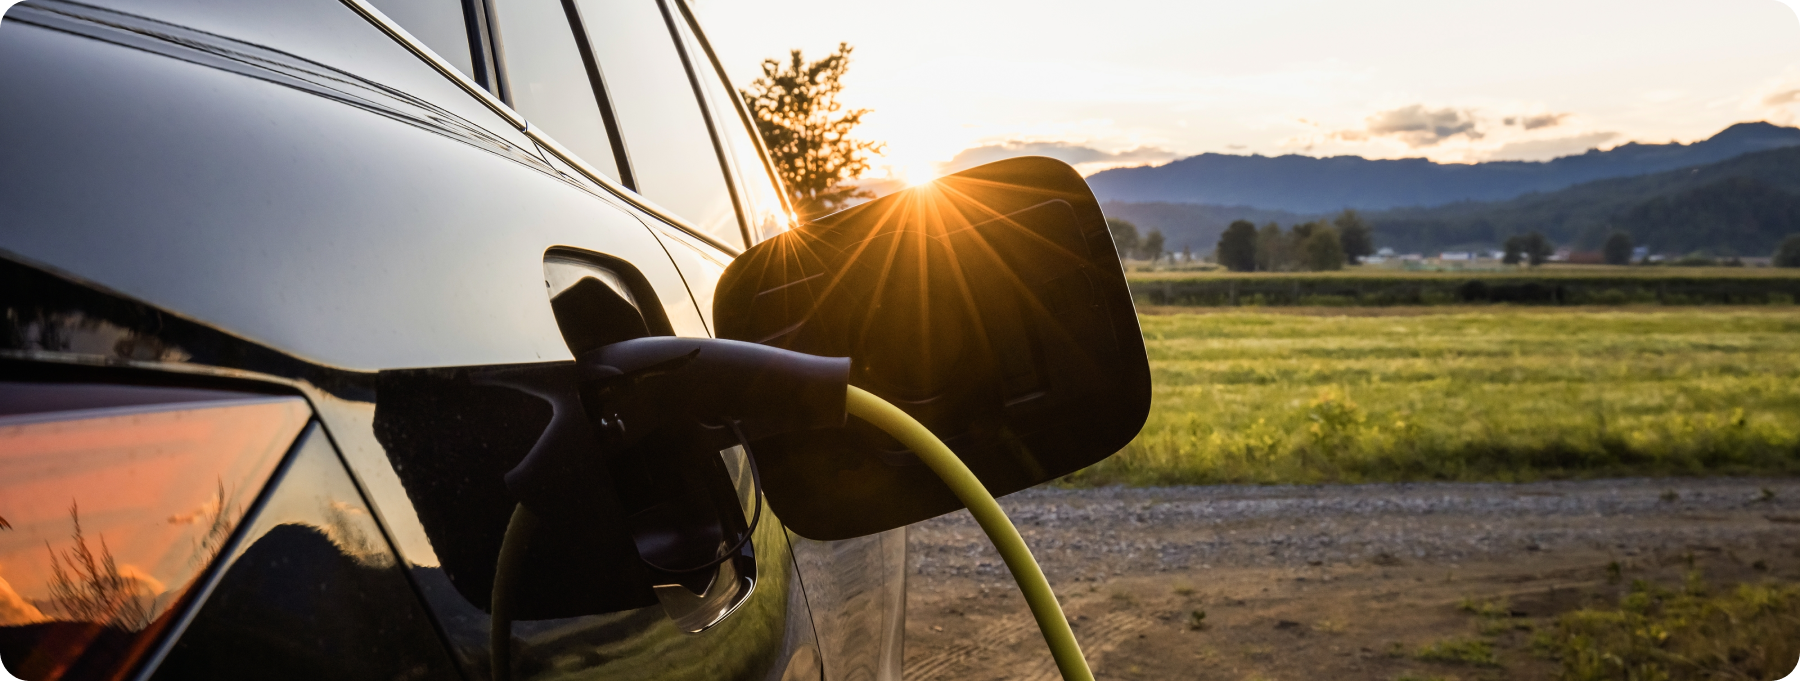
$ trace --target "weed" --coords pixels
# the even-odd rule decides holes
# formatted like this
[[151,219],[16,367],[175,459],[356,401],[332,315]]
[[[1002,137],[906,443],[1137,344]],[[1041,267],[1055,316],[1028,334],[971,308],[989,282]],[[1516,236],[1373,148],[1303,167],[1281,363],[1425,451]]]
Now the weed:
[[1111,600],[1119,605],[1128,607],[1138,605],[1138,599],[1131,593],[1124,591],[1113,591],[1110,596]]
[[1500,663],[1493,650],[1492,644],[1487,641],[1476,639],[1447,639],[1421,648],[1414,654],[1416,660],[1486,667],[1499,667]]
[[1346,632],[1348,629],[1348,624],[1342,620],[1326,619],[1322,619],[1315,623],[1312,627],[1314,631],[1325,633],[1337,634]]
[[1192,597],[1196,592],[1195,588],[1188,584],[1184,583],[1178,583],[1173,586],[1172,591],[1174,594],[1185,597]]
[[1669,503],[1673,503],[1679,500],[1680,496],[1674,489],[1667,489],[1658,497],[1662,502]]
[[1776,678],[1787,672],[1800,652],[1800,584],[1744,584],[1715,595],[1705,595],[1713,589],[1694,588],[1692,573],[1680,592],[1638,580],[1614,609],[1586,609],[1564,614],[1536,635],[1533,646],[1561,663],[1563,679],[1574,681],[1623,678],[1646,679]]
[[1190,612],[1187,623],[1188,630],[1199,631],[1207,629],[1209,625],[1205,622],[1207,615],[1204,609],[1195,609]]
[[1765,503],[1772,502],[1776,499],[1777,495],[1773,490],[1767,487],[1762,487],[1756,501],[1758,502]]
[[1393,681],[1457,681],[1457,677],[1451,676],[1430,675],[1413,672],[1407,672],[1395,677]]
[[1510,608],[1505,599],[1477,600],[1470,598],[1466,598],[1459,603],[1459,609],[1485,619],[1497,619],[1510,617]]
[[1623,566],[1617,561],[1610,561],[1606,567],[1607,583],[1616,585],[1622,582]]

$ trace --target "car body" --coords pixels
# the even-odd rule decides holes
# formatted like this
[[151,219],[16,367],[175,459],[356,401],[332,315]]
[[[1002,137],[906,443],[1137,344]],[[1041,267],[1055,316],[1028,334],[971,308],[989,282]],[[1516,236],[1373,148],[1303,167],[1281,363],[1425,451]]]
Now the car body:
[[[10,8],[0,28],[0,398],[0,661],[21,678],[488,678],[488,588],[511,503],[499,475],[525,455],[549,415],[543,404],[493,386],[496,370],[570,362],[578,349],[621,334],[711,337],[713,287],[736,254],[793,222],[751,120],[682,0],[33,0]],[[901,529],[836,543],[804,540],[765,514],[743,555],[682,590],[613,597],[596,566],[613,559],[567,542],[542,542],[565,569],[535,580],[539,616],[514,625],[515,678],[898,679],[904,600],[904,538]],[[749,517],[751,489],[740,449],[720,458]]]

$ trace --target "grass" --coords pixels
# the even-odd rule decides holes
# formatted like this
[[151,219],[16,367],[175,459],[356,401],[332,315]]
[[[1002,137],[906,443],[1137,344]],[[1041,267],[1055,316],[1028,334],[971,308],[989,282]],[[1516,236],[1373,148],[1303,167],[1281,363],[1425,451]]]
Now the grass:
[[1458,638],[1443,640],[1420,648],[1413,656],[1415,660],[1484,667],[1497,667],[1502,666],[1490,642],[1478,639],[1463,639]]
[[1198,270],[1130,271],[1127,276],[1131,281],[1151,281],[1223,278],[1314,278],[1318,279],[1353,278],[1381,278],[1450,279],[1514,277],[1525,278],[1556,277],[1589,278],[1593,277],[1674,278],[1800,278],[1800,268],[1731,267],[1618,266],[1549,264],[1533,268],[1525,267],[1495,271],[1414,271],[1372,266],[1353,266],[1343,270],[1315,272],[1234,272],[1222,269]]
[[1128,274],[1128,284],[1138,304],[1208,307],[1276,307],[1289,306],[1368,307],[1508,304],[1550,306],[1591,305],[1621,306],[1756,305],[1792,306],[1800,296],[1800,268],[1722,268],[1566,266],[1550,266],[1496,271],[1413,272],[1365,267],[1329,272],[1136,272]]
[[1611,679],[1775,679],[1788,673],[1800,651],[1800,584],[1742,584],[1721,593],[1710,593],[1695,573],[1679,591],[1641,581],[1635,582],[1614,608],[1580,610],[1560,615],[1552,626],[1540,632],[1534,645],[1561,662],[1561,678],[1567,681]]
[[1800,310],[1795,307],[1580,311],[1494,306],[1405,315],[1317,316],[1240,311],[1140,316],[1154,377],[1152,411],[1140,435],[1118,454],[1065,480],[1076,485],[1127,484],[1309,483],[1430,480],[1499,481],[1626,475],[1789,474],[1800,472]]

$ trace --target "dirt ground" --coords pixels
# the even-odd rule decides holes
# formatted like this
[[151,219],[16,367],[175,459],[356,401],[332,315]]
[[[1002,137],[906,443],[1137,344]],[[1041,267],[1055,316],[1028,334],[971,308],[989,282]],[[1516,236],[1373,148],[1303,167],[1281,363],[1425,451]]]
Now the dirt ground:
[[[1612,605],[1633,578],[1677,585],[1686,571],[1697,568],[1714,584],[1767,580],[1800,581],[1800,480],[1708,479],[1529,483],[1061,490],[1031,490],[1002,500],[1050,576],[1098,679],[1380,679],[1416,678],[1503,679],[1552,678],[1558,665],[1531,653],[1531,632],[1561,613],[1587,605]],[[909,529],[906,677],[909,681],[1058,679],[1046,647],[1001,563],[968,515],[959,512]],[[1455,639],[1492,641],[1500,666],[1417,660],[1421,646]],[[1480,618],[1460,606],[1500,599],[1503,616]]]

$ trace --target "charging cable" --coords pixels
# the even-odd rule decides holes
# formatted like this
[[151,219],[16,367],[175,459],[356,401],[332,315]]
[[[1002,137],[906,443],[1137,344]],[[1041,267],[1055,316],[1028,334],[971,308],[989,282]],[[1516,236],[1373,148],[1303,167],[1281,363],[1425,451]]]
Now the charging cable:
[[[995,546],[1016,581],[1065,681],[1093,681],[1093,676],[1056,597],[1042,571],[1019,532],[983,484],[945,444],[915,419],[885,400],[855,386],[847,386],[846,412],[867,422],[901,442],[936,473],[971,513]],[[515,508],[502,542],[491,596],[490,652],[493,681],[511,680],[512,586],[523,563],[526,547],[540,520],[523,503]]]
[[971,513],[997,549],[1018,585],[1049,647],[1064,681],[1093,681],[1093,676],[1056,597],[1042,571],[1016,528],[983,484],[945,444],[915,419],[890,403],[860,388],[848,386],[847,413],[864,420],[900,441],[938,475]]

